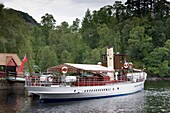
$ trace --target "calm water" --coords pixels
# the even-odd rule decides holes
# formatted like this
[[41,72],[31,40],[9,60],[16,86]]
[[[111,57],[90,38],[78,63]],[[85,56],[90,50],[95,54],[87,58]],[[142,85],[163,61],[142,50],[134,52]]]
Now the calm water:
[[58,103],[40,103],[37,98],[32,98],[25,96],[26,92],[23,90],[5,90],[1,91],[0,96],[0,113],[170,113],[170,81],[159,81],[157,82],[146,82],[144,91],[134,94],[125,96],[109,98],[79,101],[62,102]]

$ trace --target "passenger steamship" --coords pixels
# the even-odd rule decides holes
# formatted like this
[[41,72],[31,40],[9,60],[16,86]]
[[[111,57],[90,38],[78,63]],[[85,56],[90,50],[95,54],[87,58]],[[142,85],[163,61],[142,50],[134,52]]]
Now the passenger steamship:
[[113,48],[108,48],[106,53],[103,57],[102,65],[82,64],[65,63],[60,65],[48,68],[47,70],[49,73],[54,72],[60,72],[55,75],[51,74],[38,76],[28,76],[26,77],[25,86],[29,93],[39,95],[39,98],[44,101],[51,100],[63,101],[64,100],[73,100],[88,99],[101,98],[119,96],[130,94],[132,94],[143,90],[144,89],[144,85],[147,75],[143,70],[136,69],[132,68],[132,63],[128,62],[127,63],[128,59],[127,55],[113,54]]

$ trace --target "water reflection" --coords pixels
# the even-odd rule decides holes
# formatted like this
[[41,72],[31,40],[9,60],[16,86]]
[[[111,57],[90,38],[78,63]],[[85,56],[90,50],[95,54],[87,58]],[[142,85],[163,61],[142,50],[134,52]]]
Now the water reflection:
[[49,103],[40,103],[38,98],[32,98],[28,97],[25,95],[25,91],[24,89],[20,90],[10,89],[12,90],[2,90],[0,94],[0,113],[166,113],[170,112],[170,82],[147,82],[144,91],[134,94],[125,96],[109,98],[97,99],[90,100],[76,101]]
[[16,113],[21,110],[22,110],[24,103],[24,99],[23,101],[24,97],[23,99],[24,94],[23,90],[18,90],[14,89],[16,90],[10,89],[12,90],[1,90],[0,97],[0,104],[1,102],[0,107],[0,113]]
[[[54,103],[36,103],[35,105],[35,102],[29,101],[31,103],[26,105],[28,106],[26,107],[25,108],[25,112],[30,113],[30,112],[43,113],[41,112],[50,113],[120,113],[124,112],[128,113],[132,113],[134,112],[139,113],[144,111],[144,92],[140,92],[135,94],[125,96],[109,98],[101,99],[95,99],[91,100],[77,101],[64,102]],[[35,101],[34,99],[33,101]]]

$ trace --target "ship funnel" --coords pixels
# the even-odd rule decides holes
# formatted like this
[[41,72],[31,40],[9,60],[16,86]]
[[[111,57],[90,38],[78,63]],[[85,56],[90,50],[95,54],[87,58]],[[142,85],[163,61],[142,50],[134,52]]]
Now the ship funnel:
[[113,47],[109,48],[107,48],[107,67],[111,69],[114,69],[114,60]]
[[[114,69],[114,59],[113,48],[111,47],[112,48],[107,48],[107,67],[111,69]],[[110,80],[114,80],[114,74],[110,72],[107,73],[110,78]]]

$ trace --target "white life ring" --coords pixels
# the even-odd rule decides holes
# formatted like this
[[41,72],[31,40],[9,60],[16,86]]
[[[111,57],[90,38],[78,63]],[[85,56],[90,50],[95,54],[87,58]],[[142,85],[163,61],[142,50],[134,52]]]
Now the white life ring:
[[68,72],[68,67],[65,66],[61,68],[61,72],[64,74]]
[[124,68],[127,69],[129,66],[128,62],[125,62],[124,64]]

